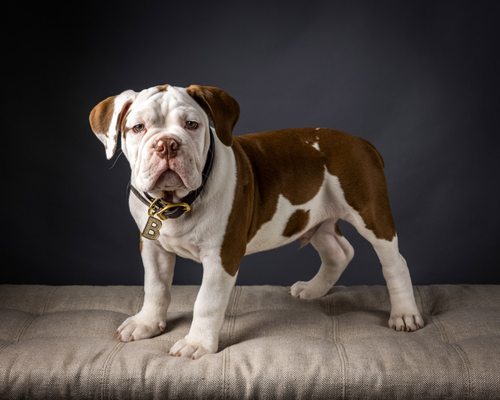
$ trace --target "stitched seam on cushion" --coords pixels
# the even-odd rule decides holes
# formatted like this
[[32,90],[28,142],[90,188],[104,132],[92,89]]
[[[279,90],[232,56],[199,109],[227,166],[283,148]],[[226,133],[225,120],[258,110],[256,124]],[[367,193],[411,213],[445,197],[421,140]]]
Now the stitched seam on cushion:
[[223,360],[223,398],[226,399],[228,398],[229,384],[227,377],[230,365],[230,348],[232,341],[232,333],[235,325],[236,313],[240,295],[242,290],[242,286],[235,286],[235,290],[233,300],[231,304],[228,325],[228,345],[226,349],[225,356]]
[[52,299],[53,295],[54,295],[58,288],[57,286],[53,286],[51,291],[48,294],[43,308],[40,314],[41,315],[45,314],[49,304]]
[[437,327],[441,337],[442,341],[449,344],[450,342],[450,340],[447,335],[444,327],[441,323],[441,322],[437,316],[432,316],[432,319]]
[[[222,386],[221,390],[223,399],[226,399],[226,375],[227,371],[226,368],[227,360],[228,346],[223,350],[222,365]],[[236,286],[234,290],[230,295],[229,306],[225,313],[225,319],[227,316],[228,320],[226,327],[226,336],[227,338],[226,340],[229,344],[230,326],[230,321],[232,310],[233,305],[236,292]]]
[[450,343],[450,344],[454,349],[459,356],[461,360],[465,370],[467,374],[467,386],[466,399],[468,399],[472,398],[472,383],[471,379],[470,362],[467,356],[461,346],[457,343]]
[[344,345],[338,341],[337,345],[341,359],[343,378],[343,383],[342,398],[344,399],[348,398],[348,374],[347,375],[348,367],[348,360],[346,351]]
[[19,342],[22,336],[28,328],[32,325],[33,321],[37,318],[37,315],[30,314],[31,318],[27,319],[27,320],[21,328],[15,340],[16,343]]
[[45,303],[40,314],[30,314],[32,319],[28,319],[22,327],[19,332],[16,338],[15,342],[19,342],[21,338],[37,317],[45,314],[47,308],[50,301],[57,289],[57,286],[55,286],[48,292]]
[[466,395],[465,399],[469,399],[471,395],[472,390],[471,389],[472,384],[471,383],[471,374],[469,366],[470,363],[465,353],[461,347],[456,343],[451,343],[446,331],[445,327],[437,316],[433,316],[432,318],[437,327],[440,334],[443,342],[449,345],[457,354],[461,361],[467,376],[467,384]]
[[221,329],[221,334],[224,329],[226,339],[221,343],[219,338],[219,346],[222,344],[226,344],[229,340],[230,331],[231,327],[232,313],[237,292],[237,290],[235,286],[231,293],[228,301],[228,305],[224,313],[224,318],[223,325]]
[[106,399],[108,393],[109,373],[111,364],[115,356],[118,352],[126,343],[121,342],[116,344],[114,348],[109,353],[104,363],[102,372],[101,381],[101,399]]
[[332,325],[332,331],[333,341],[336,347],[336,349],[339,355],[342,379],[342,399],[345,399],[347,390],[346,379],[347,379],[346,372],[347,365],[346,364],[346,358],[345,349],[339,339],[339,321],[335,314],[335,305],[332,298],[332,301],[328,302],[329,307],[329,314],[331,315]]

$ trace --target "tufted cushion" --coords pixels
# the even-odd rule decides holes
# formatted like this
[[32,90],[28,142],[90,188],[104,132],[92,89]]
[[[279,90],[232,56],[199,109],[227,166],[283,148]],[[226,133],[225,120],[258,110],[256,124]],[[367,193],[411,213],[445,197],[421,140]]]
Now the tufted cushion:
[[167,319],[167,332],[156,338],[123,344],[114,338],[115,329],[126,317],[140,310],[143,293],[142,287],[42,286],[0,285],[0,398],[7,398],[176,398],[361,398],[500,398],[500,286],[458,285],[421,286],[415,288],[417,303],[423,312],[427,327],[414,333],[395,332],[387,327],[389,300],[384,286],[335,287],[328,295],[318,300],[306,301],[291,298],[286,287],[266,286],[238,286],[233,290],[221,334],[220,351],[195,361],[167,356],[167,351],[172,344],[187,333],[192,317],[192,309],[198,286],[177,286],[173,288],[172,301]]

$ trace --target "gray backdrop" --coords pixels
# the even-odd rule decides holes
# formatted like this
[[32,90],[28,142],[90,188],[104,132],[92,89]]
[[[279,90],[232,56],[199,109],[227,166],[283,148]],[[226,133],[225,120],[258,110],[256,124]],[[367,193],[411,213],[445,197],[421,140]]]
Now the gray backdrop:
[[[499,35],[497,2],[464,1],[326,2],[302,1],[275,3],[205,2],[159,2],[73,3],[66,9],[45,4],[38,9],[21,6],[3,16],[3,66],[9,70],[4,76],[2,174],[3,256],[0,281],[14,283],[82,284],[140,284],[144,278],[138,248],[138,231],[128,211],[125,190],[130,171],[124,158],[118,160],[114,169],[104,156],[104,149],[87,126],[90,108],[104,98],[130,88],[138,90],[162,83],[184,86],[193,83],[216,85],[225,89],[239,101],[242,115],[234,134],[288,127],[320,126],[337,128],[371,140],[384,156],[393,210],[403,255],[407,258],[415,284],[444,283],[500,283],[498,240],[499,214],[498,45]],[[287,284],[313,276],[320,262],[311,246],[300,250],[296,244],[245,258],[237,281],[242,284]],[[357,253],[340,284],[370,284],[383,282],[377,258],[369,245],[344,223],[344,231]],[[201,266],[178,258],[175,283],[200,283]],[[28,39],[20,40],[20,32],[28,33]]]

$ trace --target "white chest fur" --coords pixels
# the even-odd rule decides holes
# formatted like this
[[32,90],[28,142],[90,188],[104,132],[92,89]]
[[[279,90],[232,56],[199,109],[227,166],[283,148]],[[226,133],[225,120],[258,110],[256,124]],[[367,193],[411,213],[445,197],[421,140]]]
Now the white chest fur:
[[[193,204],[193,211],[176,219],[163,221],[158,241],[165,250],[195,261],[201,262],[206,251],[220,248],[232,207],[236,182],[236,164],[232,150],[219,143],[216,149],[213,167],[209,178],[201,194]],[[140,231],[145,227],[148,219],[147,206],[131,193],[129,199],[129,205],[130,211]]]

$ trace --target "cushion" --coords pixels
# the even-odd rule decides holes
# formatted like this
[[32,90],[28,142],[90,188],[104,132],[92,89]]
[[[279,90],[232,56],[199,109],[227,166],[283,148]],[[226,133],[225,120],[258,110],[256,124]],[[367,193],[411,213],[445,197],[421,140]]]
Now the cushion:
[[170,345],[188,333],[198,286],[173,286],[172,301],[167,318],[167,332],[155,338],[122,344],[115,337],[115,331],[122,321],[139,310],[143,300],[143,288],[138,286],[64,286],[0,285],[0,398],[100,398],[104,399],[181,398],[304,398],[445,398],[478,399],[500,398],[500,285],[446,285],[418,286],[414,288],[418,305],[427,325],[421,330],[411,333],[392,331],[387,324],[390,306],[385,286],[334,287],[323,299],[301,300],[289,296],[287,286],[236,286],[232,293],[221,332],[219,352],[195,361],[167,355]]

